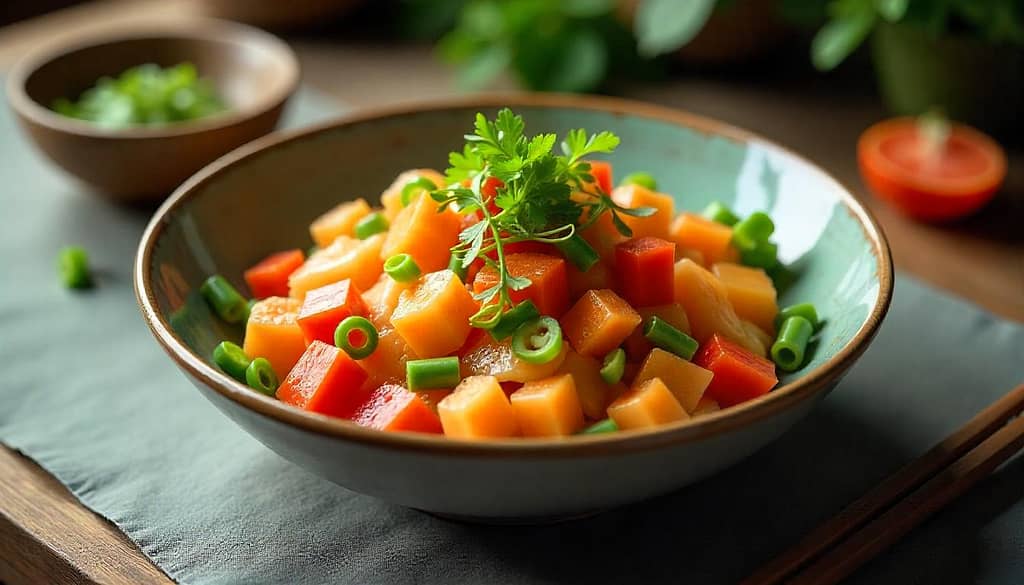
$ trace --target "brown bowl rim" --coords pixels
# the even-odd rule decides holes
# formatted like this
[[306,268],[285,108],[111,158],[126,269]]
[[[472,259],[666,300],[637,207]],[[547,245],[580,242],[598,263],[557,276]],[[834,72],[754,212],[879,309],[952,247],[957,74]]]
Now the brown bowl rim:
[[[212,18],[192,17],[173,22],[138,25],[119,25],[94,29],[38,47],[17,61],[8,75],[6,87],[9,102],[14,110],[34,123],[58,132],[85,137],[129,140],[169,138],[207,132],[237,125],[264,115],[278,107],[294,94],[300,81],[300,66],[294,51],[282,39],[261,29],[240,23]],[[285,64],[283,82],[271,92],[260,95],[250,104],[196,120],[153,126],[140,125],[123,128],[107,128],[88,122],[61,115],[33,99],[26,90],[26,82],[38,69],[58,59],[93,47],[131,41],[160,38],[210,41],[226,44],[258,46],[273,54]]]
[[[602,456],[654,449],[672,444],[711,438],[777,414],[822,391],[843,374],[865,350],[878,329],[890,305],[893,287],[893,266],[887,239],[875,219],[844,184],[803,156],[748,131],[684,111],[620,98],[558,94],[496,93],[451,98],[362,110],[307,127],[274,133],[244,145],[208,165],[182,184],[157,210],[143,234],[136,259],[133,278],[140,311],[158,342],[183,370],[225,398],[259,414],[311,433],[357,442],[365,446],[446,456],[553,457]],[[200,188],[237,163],[266,150],[302,140],[330,129],[372,122],[382,119],[440,111],[504,106],[585,109],[652,119],[743,142],[757,142],[774,147],[822,172],[841,189],[840,200],[861,226],[876,258],[879,287],[872,310],[852,339],[837,354],[800,378],[749,402],[696,419],[674,423],[648,431],[628,431],[605,435],[574,436],[569,439],[521,438],[475,442],[425,434],[387,432],[364,428],[345,420],[304,411],[255,392],[215,369],[185,345],[157,310],[157,302],[151,287],[150,266],[155,245],[166,225],[165,218],[200,192]]]

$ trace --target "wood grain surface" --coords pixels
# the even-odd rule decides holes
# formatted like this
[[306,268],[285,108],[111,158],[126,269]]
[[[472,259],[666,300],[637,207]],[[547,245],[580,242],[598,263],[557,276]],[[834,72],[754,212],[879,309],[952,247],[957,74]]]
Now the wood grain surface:
[[[812,77],[748,80],[736,75],[727,78],[678,76],[667,84],[629,87],[625,96],[682,108],[752,129],[813,159],[854,190],[878,218],[890,240],[897,269],[965,298],[1006,317],[1024,322],[1024,199],[1024,151],[1010,152],[1010,175],[1006,188],[986,210],[964,222],[942,228],[908,221],[865,193],[857,174],[854,147],[859,132],[886,115],[870,91],[849,92]],[[169,579],[147,560],[116,528],[79,504],[64,487],[32,461],[0,445],[0,581],[7,583],[169,583]],[[455,92],[451,73],[432,58],[429,47],[344,40],[322,34],[289,39],[300,57],[305,82],[351,106],[376,105],[441,97]],[[0,29],[0,70],[4,70],[32,48],[93,27],[182,19],[196,14],[195,0],[107,0],[78,6]]]

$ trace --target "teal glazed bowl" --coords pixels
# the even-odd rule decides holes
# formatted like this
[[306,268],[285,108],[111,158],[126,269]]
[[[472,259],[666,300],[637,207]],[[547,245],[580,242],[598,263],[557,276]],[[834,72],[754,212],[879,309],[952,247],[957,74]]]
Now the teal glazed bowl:
[[[441,515],[492,522],[526,522],[573,517],[667,493],[729,467],[780,436],[828,393],[865,350],[887,311],[894,282],[889,249],[879,226],[843,185],[804,158],[753,134],[684,112],[610,98],[547,95],[483,96],[363,113],[310,128],[267,136],[223,156],[184,183],[158,210],[141,239],[134,276],[140,310],[159,343],[205,397],[249,433],[288,460],[352,490]],[[306,246],[308,224],[320,213],[344,199],[377,196],[402,169],[446,166],[448,151],[459,148],[477,110],[491,115],[506,104],[524,116],[529,133],[584,128],[617,132],[623,142],[611,159],[618,174],[650,171],[681,209],[699,210],[715,198],[729,203],[740,214],[766,209],[776,220],[780,257],[801,274],[780,302],[813,301],[826,321],[812,359],[801,371],[784,376],[778,388],[763,397],[708,416],[648,431],[554,439],[526,439],[470,442],[414,433],[385,433],[294,408],[248,389],[214,368],[209,356],[221,339],[240,341],[242,331],[215,320],[197,292],[207,275],[221,273],[241,287],[241,272],[273,250]]]

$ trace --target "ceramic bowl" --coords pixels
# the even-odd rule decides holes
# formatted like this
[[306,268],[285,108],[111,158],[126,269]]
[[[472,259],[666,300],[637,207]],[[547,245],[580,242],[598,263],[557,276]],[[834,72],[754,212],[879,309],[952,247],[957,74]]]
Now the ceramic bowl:
[[[118,201],[160,200],[203,166],[235,148],[274,129],[288,97],[295,91],[300,76],[296,57],[283,41],[253,27],[206,18],[167,25],[113,30],[67,39],[29,55],[14,66],[7,80],[8,100],[22,127],[44,154],[66,171],[94,188],[97,193]],[[58,114],[49,107],[59,97],[76,97],[103,76],[116,76],[130,67],[150,62],[166,67],[183,62],[193,62],[202,76],[210,79],[229,107],[224,113],[201,119],[167,125],[109,129]]]
[[[157,212],[141,240],[134,275],[140,309],[157,340],[202,394],[239,425],[286,459],[352,490],[441,515],[492,522],[524,522],[581,515],[670,492],[726,468],[774,440],[823,398],[867,347],[887,310],[894,278],[887,243],[875,221],[842,184],[806,159],[745,131],[679,111],[609,98],[520,95],[480,97],[370,113],[258,140],[216,161],[183,184]],[[801,274],[781,302],[811,301],[827,320],[811,361],[800,371],[782,378],[781,386],[766,396],[712,415],[650,431],[581,437],[470,442],[412,433],[383,433],[297,409],[256,393],[219,372],[208,359],[215,344],[224,339],[240,340],[241,331],[223,325],[212,317],[196,290],[209,274],[220,273],[242,287],[241,271],[273,250],[307,246],[309,221],[340,201],[381,192],[401,169],[445,166],[448,152],[460,146],[477,110],[491,115],[505,104],[525,116],[528,132],[609,129],[622,137],[621,147],[611,158],[619,175],[642,170],[655,174],[663,191],[676,195],[679,209],[699,210],[713,199],[724,200],[741,214],[765,209],[776,219],[780,257]]]

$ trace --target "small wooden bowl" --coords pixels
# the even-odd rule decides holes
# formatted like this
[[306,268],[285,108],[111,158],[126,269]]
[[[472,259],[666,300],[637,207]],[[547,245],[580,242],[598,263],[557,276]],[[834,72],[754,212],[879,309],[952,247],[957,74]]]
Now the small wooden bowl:
[[[22,59],[11,72],[7,85],[8,99],[18,119],[37,147],[58,165],[109,199],[124,202],[159,201],[202,166],[235,148],[273,130],[290,95],[295,91],[299,78],[299,66],[292,50],[277,37],[245,25],[209,19],[203,19],[153,27],[110,30],[69,40],[65,39],[57,46],[46,47]],[[152,62],[164,67],[187,61],[195,64],[201,76],[209,78],[229,107],[226,112],[198,120],[164,125],[111,129],[60,115],[48,107],[59,97],[75,98],[103,76],[115,76],[133,66]]]

